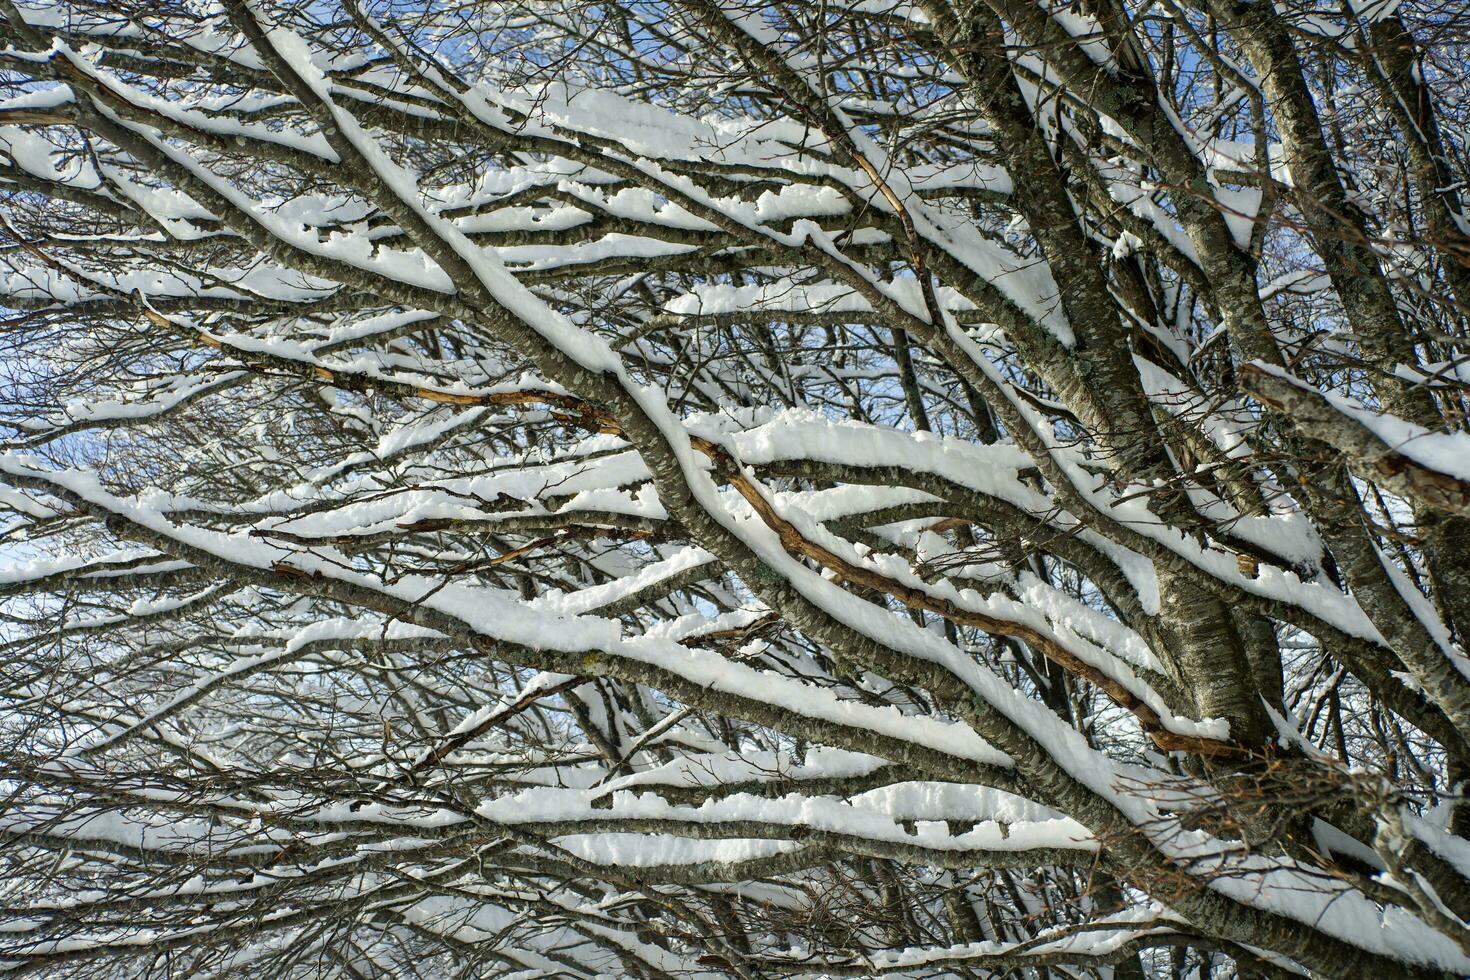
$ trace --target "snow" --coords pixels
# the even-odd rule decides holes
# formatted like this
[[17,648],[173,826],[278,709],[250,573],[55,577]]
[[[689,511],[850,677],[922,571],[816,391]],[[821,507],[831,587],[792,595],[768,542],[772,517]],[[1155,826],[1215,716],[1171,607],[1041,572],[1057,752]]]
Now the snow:
[[1424,468],[1446,474],[1462,481],[1470,482],[1470,433],[1459,431],[1438,432],[1429,430],[1401,418],[1369,408],[1357,400],[1331,392],[1321,392],[1322,396],[1338,410],[1370,430],[1392,449],[1402,454]]
[[592,863],[615,868],[644,868],[671,865],[691,865],[718,862],[740,862],[769,857],[797,850],[801,846],[795,842],[739,839],[725,840],[699,840],[661,834],[641,835],[601,832],[594,834],[571,835],[555,838],[556,845]]
[[700,547],[680,548],[673,555],[651,564],[630,575],[624,576],[600,586],[589,586],[569,595],[544,595],[530,603],[531,608],[561,615],[585,613],[616,602],[625,597],[691,570],[714,563],[715,557]]
[[[622,884],[534,894],[554,926],[520,934],[530,875],[505,886],[493,855],[421,857],[454,835],[511,835],[510,849],[629,870],[736,863],[835,846],[838,854],[906,855],[917,876],[983,865],[990,856],[1090,864],[1103,833],[1044,803],[1049,784],[1070,780],[1103,811],[1149,831],[1161,860],[1218,854],[1231,844],[1191,830],[1135,785],[1173,781],[1164,759],[1130,764],[1144,738],[1132,718],[1109,707],[1107,739],[1090,740],[974,652],[792,550],[692,439],[728,454],[746,488],[833,565],[863,569],[944,610],[1058,645],[1157,713],[1168,731],[1222,740],[1224,720],[1183,716],[1154,686],[1166,658],[1095,596],[1031,565],[961,555],[930,517],[877,524],[881,510],[980,497],[1046,534],[1067,535],[1118,570],[1146,617],[1160,614],[1158,562],[1186,565],[1204,582],[1276,603],[1290,622],[1388,645],[1352,595],[1328,581],[1322,540],[1289,497],[1247,515],[1199,486],[1186,499],[1219,533],[1186,537],[1149,507],[1150,486],[1128,484],[1016,391],[1025,364],[991,314],[1022,319],[1066,348],[1076,345],[1047,264],[1025,250],[1025,227],[994,234],[956,199],[1001,202],[1026,175],[963,159],[912,164],[888,154],[866,112],[911,126],[944,120],[959,103],[863,97],[824,85],[823,66],[756,17],[731,11],[730,23],[766,44],[825,110],[817,133],[808,119],[689,114],[578,78],[516,90],[479,82],[457,95],[404,77],[373,50],[330,59],[287,28],[265,24],[270,43],[336,124],[331,140],[304,127],[260,122],[293,100],[263,92],[165,98],[106,68],[105,47],[56,44],[48,55],[173,124],[374,182],[385,212],[345,193],[268,194],[230,177],[213,151],[115,118],[170,162],[166,176],[119,165],[117,153],[67,155],[31,126],[0,126],[15,169],[85,195],[103,186],[162,226],[111,244],[151,254],[210,235],[242,243],[170,176],[277,243],[276,256],[192,273],[183,260],[75,268],[16,256],[0,287],[13,305],[82,319],[121,295],[213,305],[140,326],[216,348],[161,379],[99,387],[25,421],[26,437],[61,444],[52,459],[0,452],[1,500],[23,530],[59,522],[75,506],[148,545],[6,554],[0,585],[9,595],[67,596],[56,626],[58,656],[76,656],[82,631],[98,631],[96,682],[67,704],[66,775],[89,777],[88,763],[165,750],[241,772],[294,689],[312,709],[367,720],[339,745],[270,745],[284,771],[340,749],[372,801],[267,788],[209,798],[221,816],[158,817],[173,790],[136,790],[159,810],[89,807],[58,820],[56,800],[11,809],[0,830],[179,854],[278,857],[286,840],[347,842],[353,895],[412,885],[394,912],[428,932],[498,946],[529,971],[623,969],[589,935],[669,974],[703,971],[631,926]],[[936,405],[955,390],[948,367],[984,380],[1012,439],[994,445],[846,419],[832,386],[855,385],[883,421],[895,386],[881,353],[840,368],[814,356],[768,385],[816,408],[737,407],[768,366],[726,364],[720,320],[796,338],[777,323],[814,311],[863,325],[864,337],[933,316],[910,269],[859,258],[896,224],[892,196],[902,201],[921,245],[975,282],[937,286],[939,332],[971,363],[948,366],[919,354]],[[299,429],[269,416],[257,425],[269,467],[239,472],[252,500],[121,489],[62,461],[104,424],[141,434],[228,383],[264,393],[260,361],[317,380],[323,418],[353,434],[305,465],[280,451]],[[1235,855],[1214,891],[1386,956],[1462,974],[1470,963],[1444,932],[1277,855]],[[429,187],[414,155],[362,124],[348,76],[388,88],[393,110],[441,120],[464,108],[489,129],[537,143],[452,186]],[[1136,357],[1147,397],[1237,461],[1252,461],[1256,418],[1188,376],[1200,329],[1187,312],[1175,324],[1147,325],[1179,358],[1170,370]],[[875,953],[873,968],[918,971],[1010,954],[1092,956],[1171,932],[1181,921],[1151,902],[1140,901],[1096,931]],[[1120,160],[1097,165],[1109,194],[1153,232],[1105,232],[1096,244],[1121,259],[1167,243],[1198,260],[1167,196]],[[1470,435],[1422,430],[1334,392],[1331,404],[1425,468],[1470,480]],[[737,252],[767,247],[801,261],[680,284],[656,272],[693,249],[675,231]],[[133,622],[193,641],[118,684],[112,630]],[[553,433],[553,410],[574,393],[607,401],[630,435]],[[344,377],[475,397],[517,392],[544,402],[504,408],[345,391]],[[1282,148],[1193,137],[1176,119],[1188,146],[1222,180]],[[198,569],[248,582],[227,604],[209,588],[143,593],[131,576]],[[1259,188],[1211,185],[1236,245],[1248,247],[1263,202]],[[1406,830],[1460,871],[1470,870],[1470,845],[1405,809]],[[265,68],[208,16],[186,42],[226,64]],[[1434,604],[1384,555],[1405,606],[1447,650],[1453,645]],[[503,233],[572,231],[607,219],[619,229],[566,244],[485,245]],[[674,323],[691,350],[659,349],[659,335],[624,359],[626,337],[649,317]],[[1306,303],[1330,282],[1290,272],[1260,286],[1262,298]],[[765,466],[830,463],[856,482],[761,480]],[[1054,16],[1098,65],[1111,63],[1091,17],[1067,10]],[[470,732],[479,733],[398,797],[401,767]],[[55,85],[10,98],[7,110],[64,106],[72,90]],[[80,36],[138,38],[146,25],[98,17]],[[801,876],[782,882],[724,884],[796,903]],[[176,893],[265,889],[270,875],[229,885],[191,878]],[[906,673],[950,684],[936,708],[913,696]],[[1323,824],[1318,844],[1366,860],[1366,846]],[[66,943],[147,943],[163,933],[82,933]],[[851,8],[923,24],[922,10],[861,0]],[[558,553],[491,564],[544,532]],[[1270,558],[1253,576],[1238,570],[1232,540]],[[454,351],[431,357],[417,346],[430,321]],[[618,271],[591,291],[613,314],[586,300],[587,275],[607,261]],[[872,663],[824,663],[847,646],[877,652]],[[800,739],[749,719],[803,719]],[[1383,17],[1394,5],[1354,0],[1356,17]],[[490,777],[459,796],[461,774],[483,765]],[[991,140],[982,124],[953,120],[949,132]],[[726,645],[775,611],[784,624]],[[365,277],[385,293],[360,302],[351,283]],[[1277,714],[1284,739],[1305,744],[1293,720]],[[35,24],[61,24],[56,11],[26,9]],[[860,544],[840,536],[837,521],[863,526]],[[448,533],[419,533],[423,521],[456,521]],[[955,413],[942,407],[934,428],[955,432]],[[280,316],[238,316],[264,299]],[[1401,365],[1398,374],[1418,383],[1427,365]],[[923,768],[856,749],[926,759]],[[295,260],[343,280],[296,274]]]
[[[985,790],[961,786],[947,793],[948,784],[890,786],[870,806],[861,795],[849,803],[797,795],[776,799],[737,793],[693,807],[673,805],[656,794],[612,793],[610,808],[593,808],[573,793],[550,787],[529,789],[480,805],[477,816],[497,823],[558,824],[583,820],[607,822],[673,820],[696,823],[714,828],[727,823],[737,834],[749,823],[772,824],[843,835],[875,842],[906,844],[937,850],[1013,851],[1049,848],[1090,852],[1097,848],[1090,833],[1074,821],[1063,818],[1012,821],[1003,825],[993,818],[994,808],[986,806]],[[647,857],[633,857],[637,849],[657,848],[660,839],[623,838],[610,842],[600,853],[614,855],[609,862],[636,865],[663,861],[668,853],[657,850]],[[972,831],[950,834],[944,820],[978,821]],[[900,824],[905,818],[916,820],[912,833]]]

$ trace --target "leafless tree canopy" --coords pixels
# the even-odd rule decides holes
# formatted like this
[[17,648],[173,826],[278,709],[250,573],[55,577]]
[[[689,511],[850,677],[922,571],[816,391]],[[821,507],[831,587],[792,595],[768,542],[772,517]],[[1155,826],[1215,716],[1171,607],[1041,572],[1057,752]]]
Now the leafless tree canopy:
[[1470,967],[1470,431],[1470,216],[1465,212],[1470,12],[1448,0],[0,0],[0,970],[57,977],[1446,977]]

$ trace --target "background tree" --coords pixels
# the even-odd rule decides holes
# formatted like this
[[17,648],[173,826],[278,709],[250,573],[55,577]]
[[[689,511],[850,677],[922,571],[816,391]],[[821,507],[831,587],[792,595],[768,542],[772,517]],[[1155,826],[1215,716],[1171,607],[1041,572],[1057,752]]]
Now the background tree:
[[1470,974],[1470,809],[1457,809],[1470,763],[1470,359],[1470,220],[1464,212],[1467,14],[1435,0],[834,0],[822,3],[323,0],[0,0],[0,208],[4,269],[0,743],[0,964],[54,976],[1434,976]]

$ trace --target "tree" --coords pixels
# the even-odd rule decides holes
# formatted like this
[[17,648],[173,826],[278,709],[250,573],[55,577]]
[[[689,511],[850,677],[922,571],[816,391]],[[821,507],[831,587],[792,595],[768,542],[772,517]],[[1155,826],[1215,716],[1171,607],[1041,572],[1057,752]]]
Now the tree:
[[1470,220],[1464,212],[1468,16],[1435,0],[971,0],[414,2],[410,0],[0,0],[4,554],[0,963],[53,976],[1440,976],[1470,973],[1470,808],[1457,808],[1470,766]]

